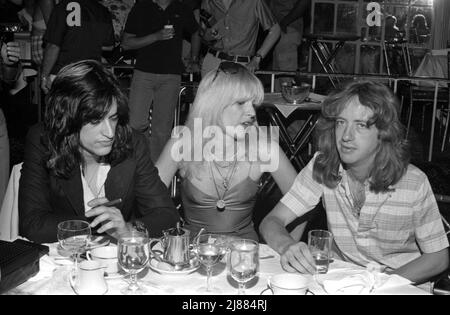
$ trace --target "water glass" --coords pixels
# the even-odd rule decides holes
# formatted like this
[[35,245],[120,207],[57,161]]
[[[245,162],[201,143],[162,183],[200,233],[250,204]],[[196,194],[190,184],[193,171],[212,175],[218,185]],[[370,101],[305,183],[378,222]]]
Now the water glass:
[[207,276],[207,280],[206,287],[199,288],[198,292],[213,293],[220,293],[220,289],[211,287],[212,267],[216,264],[223,258],[226,253],[227,246],[226,239],[222,235],[216,234],[202,234],[194,239],[194,246],[196,254],[200,263],[206,268]]
[[314,259],[316,266],[316,274],[323,274],[328,272],[329,262],[331,258],[332,246],[333,237],[331,232],[324,230],[311,230],[308,234],[308,244],[309,250]]
[[120,291],[123,294],[142,294],[146,293],[146,289],[138,285],[137,274],[143,270],[147,265],[150,257],[149,244],[149,239],[145,233],[136,231],[131,231],[131,232],[120,238],[118,242],[118,246],[117,250],[118,254],[118,260],[119,264],[124,271],[130,274],[130,279],[129,286]]
[[57,225],[57,238],[62,249],[63,249],[71,253],[71,256],[74,261],[73,266],[74,271],[78,270],[77,269],[78,255],[84,251],[90,239],[91,233],[90,223],[80,220],[69,220],[61,222]]
[[229,273],[234,280],[238,282],[239,287],[238,292],[239,295],[245,295],[245,284],[257,275],[259,268],[259,244],[255,241],[247,239],[241,239],[230,242],[230,252],[228,258],[228,267]]

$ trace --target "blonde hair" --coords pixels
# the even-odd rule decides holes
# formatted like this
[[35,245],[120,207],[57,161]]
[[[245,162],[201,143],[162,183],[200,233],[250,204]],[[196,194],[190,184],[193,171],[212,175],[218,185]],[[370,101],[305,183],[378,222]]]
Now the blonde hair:
[[[194,125],[194,121],[201,120],[203,129],[210,126],[219,126],[223,131],[225,127],[222,120],[222,114],[226,108],[238,102],[245,102],[251,100],[255,106],[260,105],[264,98],[264,89],[260,80],[244,66],[236,63],[232,67],[231,71],[226,70],[222,70],[220,66],[217,70],[210,71],[200,82],[193,105],[191,108],[185,125],[190,131],[193,136]],[[198,166],[202,165],[204,161],[198,162],[182,161],[181,166],[182,170],[186,171],[185,175],[189,176],[194,168],[198,171]]]

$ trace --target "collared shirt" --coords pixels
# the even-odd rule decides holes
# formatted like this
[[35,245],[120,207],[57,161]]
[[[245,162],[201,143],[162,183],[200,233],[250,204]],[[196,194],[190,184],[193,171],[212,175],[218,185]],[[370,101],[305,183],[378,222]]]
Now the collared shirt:
[[340,171],[342,179],[335,189],[331,189],[313,179],[313,167],[317,154],[299,174],[289,192],[282,198],[281,202],[297,215],[301,216],[314,208],[321,198],[327,215],[328,226],[333,234],[338,253],[344,260],[365,266],[370,262],[375,262],[388,268],[395,269],[419,257],[423,253],[432,253],[437,252],[449,246],[435,198],[426,175],[415,166],[409,165],[407,171],[397,184],[392,186],[393,191],[385,193],[374,193],[369,190],[369,184],[365,185],[366,200],[359,215],[353,209],[353,203],[348,184],[347,172],[341,166]]
[[265,31],[271,28],[276,22],[275,18],[264,0],[232,0],[231,4],[228,10],[225,9],[222,0],[207,0],[202,2],[202,8],[211,14],[216,19],[217,23],[211,26],[217,30],[221,39],[214,44],[214,48],[232,55],[239,55],[252,56],[255,52],[256,41],[260,24]]
[[129,13],[125,27],[124,32],[136,35],[136,37],[143,37],[161,30],[167,24],[173,25],[175,32],[174,38],[167,40],[160,40],[138,49],[135,68],[143,72],[161,74],[181,74],[183,70],[182,55],[182,43],[184,34],[194,34],[198,29],[198,24],[190,7],[178,0],[174,0],[169,4],[165,10],[152,0],[137,2]]

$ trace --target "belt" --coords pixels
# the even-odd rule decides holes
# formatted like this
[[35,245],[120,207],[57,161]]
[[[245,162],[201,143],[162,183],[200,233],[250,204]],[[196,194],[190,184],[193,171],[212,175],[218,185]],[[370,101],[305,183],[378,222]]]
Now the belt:
[[230,55],[226,53],[209,48],[208,51],[208,52],[217,58],[224,60],[236,62],[246,63],[250,62],[250,57],[248,56]]

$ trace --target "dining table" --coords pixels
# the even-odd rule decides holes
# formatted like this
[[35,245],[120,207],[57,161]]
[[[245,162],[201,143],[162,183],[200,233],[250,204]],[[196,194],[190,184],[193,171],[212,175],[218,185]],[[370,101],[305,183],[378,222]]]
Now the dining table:
[[[40,258],[39,265],[39,272],[34,276],[18,286],[2,294],[8,295],[75,295],[76,293],[70,284],[69,278],[73,267],[72,262],[68,257],[61,256],[57,243],[45,244],[50,247],[49,253]],[[199,288],[206,285],[206,273],[202,265],[192,270],[170,271],[156,270],[150,263],[143,271],[138,274],[138,282],[145,288],[148,295],[177,295],[192,296],[208,294],[203,292],[199,293]],[[268,288],[268,281],[271,276],[285,272],[280,265],[280,255],[266,244],[259,244],[259,270],[257,276],[247,283],[245,293],[249,295],[268,295],[272,293]],[[350,292],[327,291],[326,279],[334,281],[341,279],[343,284],[349,275],[367,274],[367,269],[338,259],[334,259],[330,264],[328,272],[319,278],[314,275],[305,275],[308,280],[308,289],[307,294],[313,295],[336,294],[345,294]],[[379,273],[374,276],[377,280],[369,290],[360,291],[364,294],[403,294],[422,295],[431,294],[413,285],[406,279],[396,275],[390,275]],[[238,294],[238,284],[231,277],[227,271],[225,258],[213,267],[212,285],[220,291],[213,294],[232,296]],[[128,277],[123,273],[119,272],[116,276],[106,277],[107,288],[106,295],[120,295],[122,289],[128,285]]]

